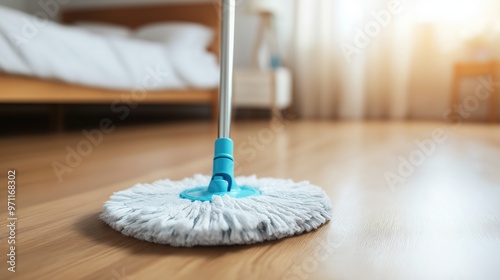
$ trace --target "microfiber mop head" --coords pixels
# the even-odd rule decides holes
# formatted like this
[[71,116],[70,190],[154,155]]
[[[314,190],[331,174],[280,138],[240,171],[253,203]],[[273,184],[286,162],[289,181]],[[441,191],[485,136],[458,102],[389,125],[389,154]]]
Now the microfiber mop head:
[[188,189],[209,185],[211,178],[208,176],[197,175],[192,178],[187,178],[181,181],[162,180],[151,184],[139,184],[129,189],[115,193],[104,205],[101,218],[113,228],[128,236],[151,242],[185,247],[242,244],[249,244],[288,237],[313,230],[330,220],[331,214],[330,201],[323,190],[307,182],[296,183],[290,180],[268,178],[244,177],[235,178],[238,184],[258,190],[261,194],[242,198],[237,198],[226,195],[218,196],[214,195],[212,201],[196,201],[180,198],[179,194]]
[[233,143],[230,136],[232,86],[231,81],[232,72],[235,0],[223,0],[221,10],[221,80],[219,90],[219,138],[216,140],[212,176],[197,176],[177,182],[166,180],[150,184],[139,184],[129,189],[116,193],[105,203],[101,218],[113,228],[129,236],[156,243],[190,247],[200,245],[205,246],[218,245],[249,244],[282,238],[310,231],[329,221],[331,207],[327,196],[321,189],[306,182],[296,183],[290,180],[268,179],[259,179],[255,177],[246,177],[234,178]]

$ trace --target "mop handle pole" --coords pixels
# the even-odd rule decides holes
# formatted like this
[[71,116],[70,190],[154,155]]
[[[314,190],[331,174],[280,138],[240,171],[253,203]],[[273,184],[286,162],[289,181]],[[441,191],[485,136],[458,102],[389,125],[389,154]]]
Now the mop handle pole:
[[234,47],[235,5],[235,0],[221,0],[221,30],[220,53],[220,64],[221,70],[219,94],[219,112],[218,135],[219,138],[230,138],[231,115],[232,103],[232,88],[233,66]]

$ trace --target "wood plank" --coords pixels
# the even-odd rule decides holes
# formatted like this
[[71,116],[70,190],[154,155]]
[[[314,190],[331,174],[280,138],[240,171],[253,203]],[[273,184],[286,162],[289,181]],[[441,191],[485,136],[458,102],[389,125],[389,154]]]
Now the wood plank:
[[[85,137],[79,132],[54,135],[11,137],[0,139],[0,196],[2,239],[6,236],[6,190],[5,175],[8,168],[17,169],[18,241],[18,272],[7,272],[5,262],[0,271],[0,279],[319,279],[497,279],[500,274],[500,177],[500,125],[466,124],[456,129],[442,123],[410,122],[314,122],[304,121],[285,124],[262,122],[236,123],[232,132],[236,147],[237,174],[290,178],[297,181],[308,180],[324,189],[333,200],[333,221],[314,232],[278,241],[254,245],[205,248],[175,248],[138,241],[115,232],[97,218],[102,205],[112,193],[131,186],[137,182],[149,182],[163,178],[180,179],[198,173],[210,173],[215,132],[209,123],[183,123],[142,127],[119,127],[112,133],[104,135],[101,143],[59,182],[51,166],[54,161],[65,162],[68,147],[76,147]],[[426,142],[431,152],[402,181],[391,187],[385,177],[388,172],[397,173],[403,158],[407,160],[420,149],[414,141]],[[428,144],[432,132],[441,128],[447,137],[443,143]],[[6,254],[6,242],[1,242],[0,253]]]

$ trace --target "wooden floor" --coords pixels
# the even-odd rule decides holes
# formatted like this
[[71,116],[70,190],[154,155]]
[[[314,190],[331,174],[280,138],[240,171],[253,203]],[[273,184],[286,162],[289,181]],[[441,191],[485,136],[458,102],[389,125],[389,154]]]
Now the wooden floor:
[[[104,135],[103,141],[79,162],[72,157],[72,172],[64,173],[60,183],[52,167],[53,162],[65,163],[69,149],[76,149],[87,138],[80,133],[0,139],[1,201],[1,249],[2,259],[0,279],[113,279],[117,280],[168,279],[434,279],[446,280],[479,279],[500,279],[500,126],[472,124],[454,128],[441,123],[383,123],[292,122],[284,125],[261,123],[238,123],[233,132],[239,173],[307,180],[324,188],[333,201],[333,220],[314,232],[279,241],[249,246],[240,246],[186,249],[150,244],[126,237],[106,226],[98,217],[102,204],[114,192],[131,186],[136,182],[149,182],[162,178],[180,179],[198,173],[210,173],[214,130],[209,123],[197,123],[159,126],[118,128],[112,133]],[[15,169],[17,173],[16,213],[17,217],[16,273],[7,271],[6,215],[7,169]],[[447,137],[443,143],[428,144],[435,129],[442,129]],[[419,151],[416,141],[425,141],[429,156]]]

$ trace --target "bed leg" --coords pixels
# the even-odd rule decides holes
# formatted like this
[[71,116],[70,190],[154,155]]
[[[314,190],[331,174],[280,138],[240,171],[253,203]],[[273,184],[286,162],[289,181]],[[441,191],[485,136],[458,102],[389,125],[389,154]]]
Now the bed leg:
[[64,131],[64,113],[65,109],[63,104],[55,104],[54,106],[53,104],[50,120],[50,130],[53,132],[60,133]]
[[218,101],[219,103],[218,94],[218,89],[213,91],[213,97],[211,105],[211,113],[212,121],[215,126],[217,126],[218,120],[218,105],[219,107]]

